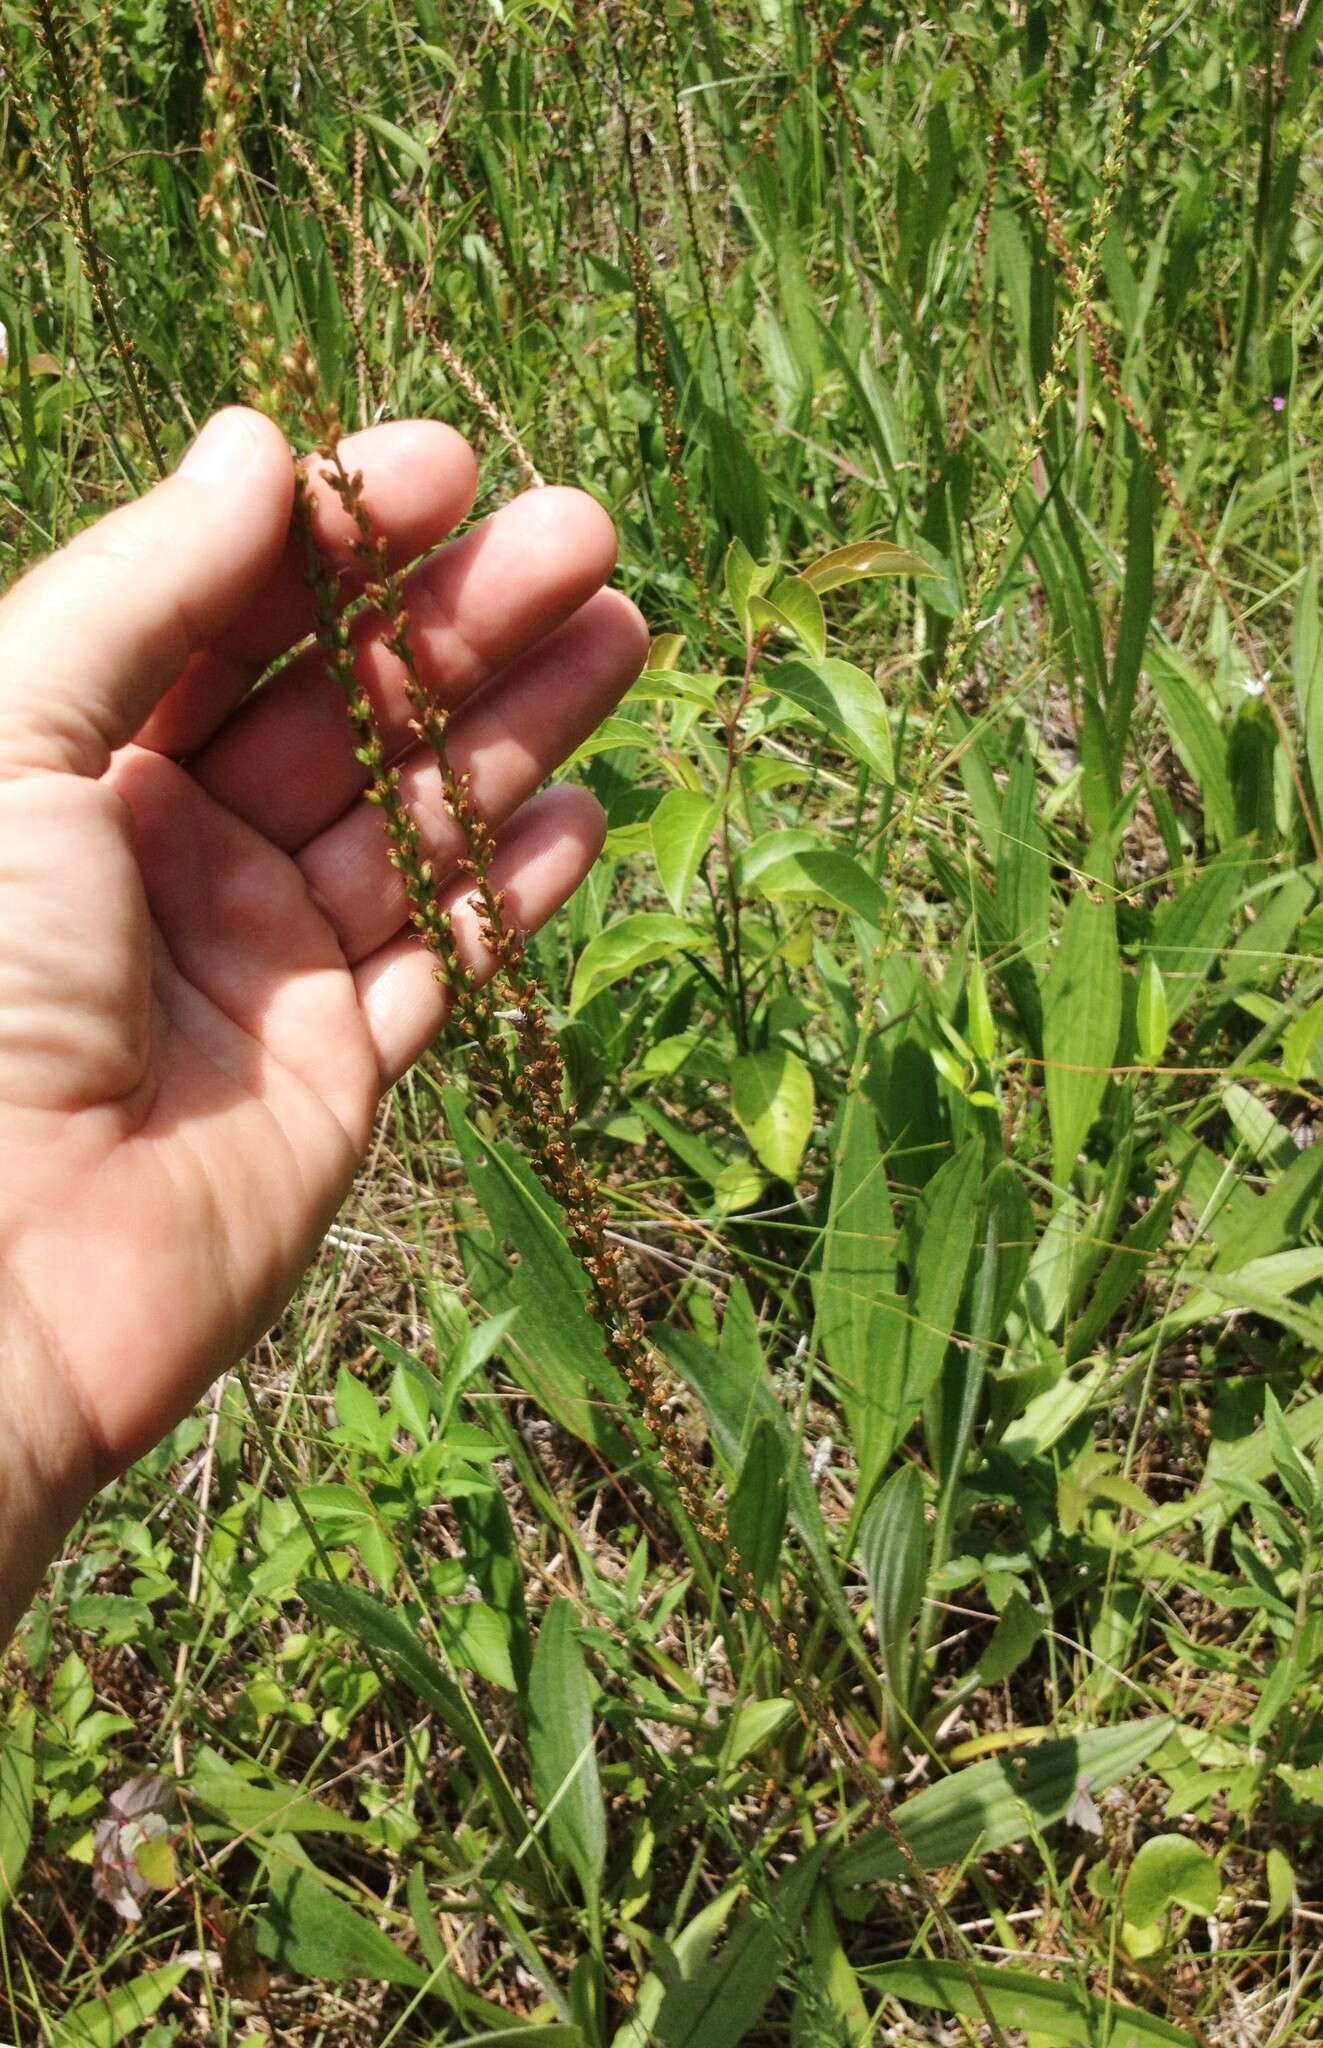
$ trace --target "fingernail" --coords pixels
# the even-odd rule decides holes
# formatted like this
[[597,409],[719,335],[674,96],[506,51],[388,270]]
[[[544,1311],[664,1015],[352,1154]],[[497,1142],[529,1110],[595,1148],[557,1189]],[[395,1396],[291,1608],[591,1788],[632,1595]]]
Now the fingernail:
[[179,465],[177,473],[194,481],[214,485],[232,482],[251,466],[259,447],[259,428],[253,414],[235,406],[212,417],[189,447]]

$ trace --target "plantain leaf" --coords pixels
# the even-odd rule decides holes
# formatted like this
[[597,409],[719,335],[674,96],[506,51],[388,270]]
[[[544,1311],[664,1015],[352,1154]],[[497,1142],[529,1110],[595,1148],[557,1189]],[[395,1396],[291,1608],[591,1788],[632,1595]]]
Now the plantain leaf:
[[303,1976],[338,1983],[360,1980],[415,1986],[427,1982],[428,1971],[399,1948],[372,1920],[330,1889],[310,1868],[295,1862],[280,1862],[273,1857],[268,1863],[267,1901],[254,1917],[258,1951]]
[[738,1483],[728,1505],[728,1522],[733,1546],[760,1591],[774,1579],[780,1559],[788,1506],[787,1450],[783,1434],[766,1415],[755,1422]]
[[765,1904],[748,1908],[732,1930],[719,1956],[700,1963],[690,1977],[673,1985],[663,2001],[655,2025],[656,2039],[667,2048],[738,2048],[747,2041],[780,1980],[787,1956],[798,1943],[798,1932],[826,1849],[821,1843],[800,1858],[776,1881]]
[[1237,856],[1214,860],[1179,896],[1165,905],[1155,918],[1151,935],[1144,949],[1146,959],[1152,959],[1161,971],[1166,993],[1169,1021],[1174,1024],[1203,989],[1212,964],[1224,950],[1229,949],[1233,913],[1241,893],[1245,863]]
[[1195,2048],[1195,2036],[1141,2010],[1068,1983],[1059,1983],[1022,1970],[913,1958],[861,1971],[865,1983],[902,2003],[949,2012],[978,2022],[984,2014],[968,1980],[972,1974],[997,2024],[1031,2040],[1071,2044],[1071,2048]]
[[54,2048],[114,2048],[138,2033],[188,1974],[188,1964],[172,1964],[141,1974],[104,1995],[82,2003],[55,2023],[50,2039]]
[[529,1688],[529,1757],[535,1795],[544,1814],[552,1847],[573,1869],[590,1905],[598,1898],[606,1848],[605,1813],[595,1751],[595,1691],[575,1632],[574,1609],[560,1596],[551,1603],[539,1628]]
[[859,1494],[865,1500],[871,1492],[887,1450],[883,1438],[881,1413],[868,1390],[881,1369],[889,1308],[898,1323],[900,1304],[895,1288],[897,1238],[873,1104],[861,1093],[850,1093],[841,1104],[832,1136],[833,1173],[821,1268],[815,1283],[818,1340],[836,1385],[859,1469]]
[[35,1784],[35,1709],[22,1707],[4,1732],[0,1756],[0,1916],[15,1897],[31,1841]]
[[878,1357],[872,1377],[885,1458],[900,1443],[932,1390],[956,1326],[958,1310],[976,1234],[983,1157],[981,1140],[971,1138],[933,1177],[912,1210],[904,1233],[905,1261],[910,1271],[910,1290],[893,1312],[899,1322],[899,1362]]
[[1077,1155],[1100,1109],[1119,1038],[1122,1015],[1122,977],[1112,908],[1080,892],[1071,903],[1043,989],[1045,1082],[1053,1149],[1053,1176],[1059,1188],[1067,1187]]
[[[972,1854],[987,1855],[1065,1817],[1083,1784],[1095,1793],[1107,1790],[1145,1763],[1175,1726],[1169,1717],[1152,1717],[1016,1750],[955,1772],[894,1809],[893,1818],[916,1861],[926,1870],[956,1864]],[[905,1876],[905,1861],[887,1832],[879,1826],[846,1851],[829,1870],[830,1881],[837,1892]]]
[[859,1526],[858,1553],[866,1580],[888,1689],[900,1705],[908,1707],[910,1692],[911,1635],[926,1591],[931,1548],[924,1515],[923,1484],[916,1466],[905,1463],[873,1498]]

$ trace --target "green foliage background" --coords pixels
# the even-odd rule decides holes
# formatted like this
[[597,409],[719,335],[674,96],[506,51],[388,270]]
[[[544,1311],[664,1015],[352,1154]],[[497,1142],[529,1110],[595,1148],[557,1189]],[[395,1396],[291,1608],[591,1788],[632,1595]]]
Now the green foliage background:
[[[386,1107],[372,1163],[300,1298],[250,1367],[262,1436],[234,1383],[99,1503],[8,1659],[0,1752],[0,2008],[16,2041],[648,2043],[990,2039],[971,1976],[1006,2041],[1264,2044],[1319,2038],[1323,1801],[1322,1396],[1323,922],[1316,837],[1323,755],[1317,552],[1323,255],[1315,85],[1321,0],[1290,13],[1038,0],[922,12],[834,0],[305,4],[250,9],[249,210],[258,279],[283,337],[306,332],[347,421],[434,412],[476,437],[485,511],[523,483],[518,455],[599,495],[621,529],[621,578],[659,635],[649,671],[573,767],[608,807],[608,854],[535,954],[559,1015],[580,1125],[732,1538],[855,1735],[893,1780],[898,1819],[963,1934],[947,1956],[885,1836],[789,1699],[776,1653],[730,1593],[608,1374],[560,1228],[452,1049],[440,1049]],[[236,386],[232,335],[197,224],[205,21],[172,0],[59,6],[78,148],[28,6],[3,0],[1,504],[9,571],[139,487]],[[93,1829],[119,1783],[157,1770],[179,1780],[168,1832],[124,1843],[149,1887],[140,1923],[118,1921],[92,1891]],[[1019,152],[1039,167],[1073,263],[1099,241],[1088,321]],[[131,343],[141,409],[88,278],[91,260]]]

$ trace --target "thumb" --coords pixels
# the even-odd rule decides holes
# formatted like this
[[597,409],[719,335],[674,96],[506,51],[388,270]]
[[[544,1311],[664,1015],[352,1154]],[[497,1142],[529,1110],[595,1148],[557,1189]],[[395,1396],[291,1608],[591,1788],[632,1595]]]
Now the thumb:
[[0,778],[42,768],[100,776],[112,751],[132,737],[189,657],[235,620],[275,568],[288,531],[294,484],[292,457],[277,428],[254,410],[230,408],[211,418],[173,475],[140,499],[104,517],[28,574],[0,603]]

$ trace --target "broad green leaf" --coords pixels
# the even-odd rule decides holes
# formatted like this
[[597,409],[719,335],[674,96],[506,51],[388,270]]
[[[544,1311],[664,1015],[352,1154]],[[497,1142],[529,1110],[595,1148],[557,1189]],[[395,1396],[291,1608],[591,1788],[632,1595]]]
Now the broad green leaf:
[[1168,1040],[1169,1014],[1164,978],[1152,951],[1145,955],[1139,974],[1136,998],[1136,1023],[1140,1053],[1143,1060],[1152,1065],[1160,1062]]
[[[955,1772],[893,1809],[893,1818],[916,1861],[926,1870],[957,1864],[973,1853],[987,1855],[1065,1817],[1083,1784],[1096,1795],[1140,1768],[1173,1730],[1171,1718],[1157,1716],[1013,1751]],[[829,1869],[830,1881],[837,1892],[865,1885],[904,1877],[904,1859],[880,1826],[843,1853]]]
[[969,975],[967,1005],[967,1027],[970,1046],[979,1059],[988,1064],[994,1059],[996,1052],[996,1031],[987,989],[986,979],[981,962],[975,960]]
[[171,1964],[139,1975],[102,1996],[82,2003],[55,2023],[51,2036],[53,2048],[116,2048],[140,2031],[190,1972],[188,1964]]
[[370,1918],[328,1887],[310,1868],[273,1856],[269,1859],[265,1902],[254,1915],[257,1949],[285,1968],[314,1979],[338,1983],[362,1980],[416,1986],[427,1981],[429,1971],[398,1947]]
[[822,593],[854,581],[882,577],[930,577],[936,573],[922,558],[895,543],[878,539],[848,544],[818,557],[802,571],[803,580]]
[[793,2048],[808,2048],[808,2044],[824,2041],[820,2026],[823,2004],[839,2024],[840,2038],[850,2048],[863,2048],[875,2037],[861,1985],[842,1944],[832,1900],[825,1883],[815,1885],[805,1932],[811,1981],[801,1985],[791,2029]]
[[1296,1334],[1313,1347],[1323,1348],[1323,1315],[1315,1308],[1290,1299],[1298,1289],[1323,1277],[1323,1248],[1300,1247],[1248,1262],[1243,1268],[1209,1271],[1178,1310],[1167,1314],[1173,1333],[1229,1310],[1242,1310],[1263,1316]]
[[675,914],[682,914],[719,816],[719,806],[698,792],[678,788],[667,791],[654,810],[649,826],[653,854],[662,886]]
[[743,891],[751,889],[761,875],[793,854],[827,850],[826,835],[808,828],[783,829],[778,827],[761,835],[735,855],[734,869],[737,886]]
[[1026,749],[1017,757],[1009,778],[1002,820],[1002,839],[997,863],[995,900],[1008,943],[1027,961],[1038,966],[1047,959],[1052,900],[1051,865],[1046,839],[1035,815],[1036,779],[1034,758]]
[[577,1014],[596,994],[646,966],[680,951],[700,950],[706,942],[700,930],[675,915],[659,912],[636,912],[616,920],[588,942],[579,957],[575,970],[570,1005],[571,1014]]
[[878,929],[882,925],[883,899],[880,887],[858,862],[836,851],[808,851],[789,855],[766,868],[758,878],[758,887],[766,897],[817,901],[856,916]]
[[508,1637],[500,1616],[483,1601],[466,1600],[438,1604],[432,1612],[437,1633],[452,1663],[462,1669],[470,1670],[491,1684],[508,1691],[516,1690]]
[[788,1505],[787,1454],[783,1437],[767,1416],[755,1421],[739,1480],[729,1502],[727,1517],[733,1548],[761,1592],[775,1577],[781,1554]]
[[801,1059],[787,1048],[774,1047],[737,1057],[732,1066],[731,1099],[733,1112],[759,1161],[779,1179],[794,1181],[812,1130],[814,1103],[812,1077]]
[[546,1611],[537,1636],[528,1695],[528,1746],[533,1786],[554,1852],[572,1866],[587,1900],[598,1897],[606,1849],[605,1813],[595,1751],[595,1691],[575,1632],[574,1611],[568,1600],[558,1596]]
[[1283,1070],[1292,1081],[1300,1081],[1313,1061],[1314,1049],[1323,1030],[1323,1001],[1312,1004],[1288,1026],[1282,1040],[1282,1058]]
[[1216,1862],[1194,1842],[1179,1834],[1167,1833],[1152,1836],[1141,1845],[1128,1872],[1122,1896],[1122,1908],[1126,1922],[1140,1929],[1152,1926],[1174,1904],[1205,1915],[1215,1912],[1220,1890],[1220,1877]]
[[20,1709],[0,1738],[0,1916],[15,1897],[31,1841],[35,1782],[35,1709],[26,1707]]
[[1289,1167],[1297,1157],[1297,1150],[1291,1133],[1261,1098],[1239,1082],[1227,1081],[1221,1091],[1223,1105],[1244,1150],[1237,1163],[1242,1171],[1247,1164],[1258,1166],[1268,1165],[1281,1171]]
[[1297,1895],[1295,1875],[1291,1861],[1280,1848],[1273,1846],[1267,1852],[1265,1872],[1268,1892],[1268,1910],[1264,1925],[1271,1925],[1281,1918],[1293,1904]]
[[931,1548],[924,1512],[924,1490],[916,1465],[903,1464],[873,1498],[860,1524],[857,1548],[869,1594],[888,1689],[902,1707],[908,1707],[910,1695],[911,1637],[927,1587]]
[[812,585],[803,578],[790,576],[780,578],[765,595],[752,597],[749,604],[750,622],[757,629],[770,625],[782,627],[799,640],[811,657],[821,661],[826,651],[826,627],[820,598]]
[[970,1967],[990,2011],[999,2025],[1036,2042],[1062,2042],[1074,2048],[1197,2048],[1193,2035],[1143,2011],[1076,1986],[1001,1965],[966,1965],[915,1957],[861,1971],[863,1982],[901,2003],[948,2012],[979,2022],[983,2012],[967,1978]]
[[1059,1187],[1068,1187],[1078,1153],[1101,1107],[1117,1047],[1122,1017],[1122,979],[1113,908],[1079,892],[1071,904],[1043,988],[1043,1035],[1046,1090],[1053,1146],[1053,1177]]
[[809,662],[790,660],[778,664],[767,676],[768,687],[789,701],[832,734],[852,756],[866,765],[884,781],[894,781],[894,759],[890,728],[880,686],[862,670],[842,659],[832,658]]
[[767,543],[768,493],[763,471],[751,453],[744,438],[725,413],[709,406],[702,411],[702,425],[707,461],[708,481],[715,507],[727,529],[738,535],[756,557],[761,555]]
[[1126,437],[1129,465],[1126,507],[1126,553],[1124,585],[1109,687],[1108,717],[1112,738],[1119,751],[1126,745],[1152,612],[1156,483],[1151,460],[1130,431]]

